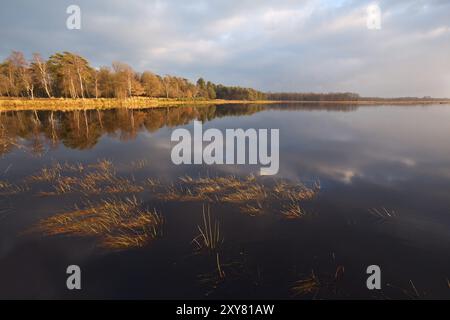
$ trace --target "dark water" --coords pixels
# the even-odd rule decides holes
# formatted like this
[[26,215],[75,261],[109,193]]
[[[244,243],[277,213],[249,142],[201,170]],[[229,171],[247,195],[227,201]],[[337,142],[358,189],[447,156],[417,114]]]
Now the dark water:
[[[0,298],[7,298],[275,298],[279,299],[396,298],[450,298],[450,180],[450,108],[446,106],[354,106],[310,107],[289,104],[272,106],[217,106],[146,110],[122,110],[75,112],[4,112],[0,114],[1,136],[0,180],[16,187],[4,187],[0,200]],[[287,219],[270,205],[255,217],[242,212],[232,203],[209,203],[210,209],[224,239],[219,251],[220,264],[225,275],[218,278],[216,253],[198,253],[191,242],[199,234],[198,225],[202,224],[203,201],[158,200],[153,197],[151,189],[125,193],[88,195],[74,192],[43,196],[40,192],[52,189],[50,183],[24,184],[30,176],[57,163],[83,163],[86,167],[102,158],[112,162],[118,175],[136,181],[151,178],[170,184],[187,174],[193,177],[234,175],[240,177],[259,172],[259,166],[174,166],[170,158],[172,130],[179,127],[191,128],[194,119],[203,120],[205,128],[280,128],[280,170],[277,176],[264,178],[267,183],[280,179],[311,186],[320,181],[320,190],[315,197],[301,203],[306,215],[298,219]],[[157,209],[164,218],[163,235],[140,247],[119,250],[100,246],[97,237],[67,234],[50,236],[33,228],[43,219],[68,211],[89,201],[95,202],[107,198],[121,199],[134,195],[144,206]],[[82,291],[69,291],[66,287],[66,267],[72,264],[80,265],[82,272]],[[381,266],[382,290],[369,291],[366,286],[366,267],[373,264]],[[311,279],[314,273],[315,285],[301,293],[292,289],[297,280]]]

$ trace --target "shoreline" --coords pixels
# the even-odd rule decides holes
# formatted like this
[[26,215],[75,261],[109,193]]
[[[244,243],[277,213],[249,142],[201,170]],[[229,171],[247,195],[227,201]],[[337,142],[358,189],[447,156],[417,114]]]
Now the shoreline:
[[203,100],[188,99],[184,100],[167,98],[149,98],[136,97],[132,98],[121,99],[113,98],[87,98],[83,99],[49,98],[24,99],[18,98],[0,98],[0,111],[31,111],[38,110],[46,111],[66,111],[87,110],[98,109],[103,110],[120,108],[135,109],[147,109],[165,107],[190,106],[212,105],[235,104],[269,104],[280,103],[276,101],[260,100],[251,101],[249,100],[224,100],[220,99],[210,100]]
[[107,109],[125,108],[132,109],[145,109],[165,107],[214,105],[235,104],[317,104],[340,105],[344,104],[351,105],[383,105],[387,104],[396,105],[426,105],[435,104],[450,105],[450,100],[383,100],[365,100],[343,101],[290,101],[268,100],[225,100],[221,99],[207,100],[185,99],[187,100],[178,99],[133,97],[124,99],[110,98],[92,98],[80,99],[58,98],[38,98],[34,99],[18,98],[0,98],[0,111],[32,111],[36,110],[61,111],[89,110],[96,109],[106,110]]

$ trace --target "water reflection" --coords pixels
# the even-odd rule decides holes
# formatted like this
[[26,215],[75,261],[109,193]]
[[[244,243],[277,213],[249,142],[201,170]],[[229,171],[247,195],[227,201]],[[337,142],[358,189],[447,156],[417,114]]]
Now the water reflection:
[[77,149],[89,149],[95,146],[103,135],[109,135],[123,141],[135,139],[138,133],[143,131],[154,132],[164,127],[172,127],[185,125],[195,119],[205,122],[221,117],[251,115],[268,109],[275,110],[314,110],[343,111],[354,111],[359,107],[348,105],[307,105],[294,103],[287,105],[231,105],[190,107],[192,106],[140,110],[128,109],[123,108],[110,110],[93,110],[62,112],[42,111],[17,111],[0,112],[0,154],[5,154],[12,151],[21,144],[34,154],[41,155],[45,149],[45,145],[56,147],[61,143],[68,148]]

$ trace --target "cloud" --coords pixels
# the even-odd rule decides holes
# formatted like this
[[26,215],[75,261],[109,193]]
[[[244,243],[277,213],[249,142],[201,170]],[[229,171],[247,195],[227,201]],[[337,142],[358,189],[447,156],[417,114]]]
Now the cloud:
[[12,49],[22,50],[28,55],[37,50],[47,56],[55,51],[68,50],[77,52],[85,56],[96,66],[108,64],[113,60],[123,60],[139,70],[148,69],[161,74],[174,74],[193,79],[201,76],[216,82],[249,86],[272,91],[352,91],[371,96],[450,96],[449,78],[450,62],[448,58],[450,51],[450,3],[446,1],[399,0],[399,1],[378,0],[382,13],[382,29],[377,31],[366,29],[366,8],[372,1],[332,0],[261,0],[257,2],[249,0],[146,1],[142,0],[76,1],[82,11],[82,30],[72,31],[65,28],[66,8],[75,1],[46,0],[37,2],[18,0],[2,4],[0,16],[0,58],[6,57]]

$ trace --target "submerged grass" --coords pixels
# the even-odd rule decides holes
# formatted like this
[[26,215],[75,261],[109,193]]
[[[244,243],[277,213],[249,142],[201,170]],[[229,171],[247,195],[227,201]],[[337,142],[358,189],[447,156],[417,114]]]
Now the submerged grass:
[[[243,177],[230,176],[200,177],[195,178],[187,175],[180,178],[174,183],[163,183],[158,179],[148,177],[137,182],[131,174],[131,178],[117,175],[115,164],[108,160],[99,160],[95,163],[86,165],[79,163],[74,164],[64,163],[57,163],[50,167],[44,167],[36,174],[27,179],[28,182],[46,182],[45,190],[38,191],[38,195],[45,196],[52,196],[73,193],[79,193],[85,196],[108,194],[137,194],[149,188],[152,192],[151,197],[155,199],[170,202],[195,202],[229,204],[235,206],[243,213],[253,216],[258,216],[267,212],[280,212],[282,216],[288,219],[302,218],[306,213],[302,207],[302,202],[313,199],[320,190],[320,186],[316,182],[311,189],[300,183],[293,183],[289,181],[272,181],[251,175]],[[141,168],[148,163],[144,160],[131,163],[131,168]]]
[[282,214],[288,219],[297,219],[302,217],[306,215],[305,211],[302,209],[297,201],[293,201],[290,203],[283,209]]
[[316,183],[313,188],[309,188],[302,184],[285,181],[279,181],[273,184],[262,181],[252,175],[243,178],[239,178],[235,176],[217,177],[204,177],[194,178],[190,176],[181,177],[178,184],[173,184],[168,187],[166,192],[157,196],[166,201],[199,201],[234,204],[238,206],[241,212],[254,216],[262,214],[267,209],[273,209],[273,205],[277,203],[282,203],[282,214],[287,218],[298,218],[305,214],[304,210],[300,207],[300,202],[313,199],[320,190],[320,186]]
[[316,276],[313,270],[312,272],[311,270],[311,274],[295,282],[291,289],[292,297],[303,296],[308,294],[312,294],[316,296],[319,290],[321,285],[319,280]]
[[324,298],[328,296],[333,297],[337,295],[343,284],[344,276],[345,269],[343,265],[338,265],[333,273],[328,272],[322,273],[317,273],[313,270],[311,270],[311,273],[303,276],[292,285],[291,290],[291,297],[302,297],[308,295],[315,299],[320,296],[324,295]]
[[135,247],[141,247],[145,245],[155,238],[162,236],[163,217],[155,210],[151,211],[142,207],[142,203],[134,197],[131,198],[119,199],[114,198],[103,200],[95,205],[87,201],[80,210],[77,206],[74,210],[56,215],[43,220],[37,225],[36,230],[40,231],[47,235],[61,235],[92,236],[98,238],[101,246],[114,249],[123,249]]
[[96,163],[92,164],[86,166],[82,164],[63,164],[57,163],[50,167],[46,167],[42,169],[36,174],[30,177],[27,181],[34,182],[45,182],[50,183],[51,191],[42,191],[37,194],[44,196],[58,195],[77,192],[81,193],[85,195],[100,194],[133,193],[137,193],[144,190],[143,186],[128,178],[121,177],[117,175],[115,168],[112,162],[108,160],[100,160]]
[[[187,201],[208,203],[208,207],[203,207],[203,221],[198,227],[199,234],[192,241],[198,251],[205,251],[217,253],[223,241],[219,222],[211,215],[209,204],[228,204],[251,216],[257,216],[267,212],[280,212],[283,217],[290,219],[299,218],[305,215],[300,203],[315,197],[319,188],[308,188],[302,184],[285,181],[273,181],[251,175],[244,177],[229,176],[203,177],[194,178],[190,176],[181,177],[176,183],[164,183],[154,178],[143,178],[139,181],[119,175],[113,162],[103,159],[91,164],[71,163],[55,163],[51,166],[42,168],[39,172],[27,178],[25,182],[34,187],[35,182],[41,189],[37,195],[52,196],[68,194],[78,194],[82,200],[93,196],[123,194],[126,198],[108,198],[97,204],[85,199],[82,206],[42,220],[35,229],[49,235],[61,235],[96,236],[103,247],[118,249],[143,246],[150,240],[160,236],[163,220],[157,212],[143,209],[140,202],[135,195],[150,189],[149,199],[156,200],[183,202]],[[16,186],[4,181],[0,181],[0,194],[23,192],[28,185]],[[131,163],[131,168],[142,168],[147,164],[146,160]]]
[[282,212],[287,217],[299,217],[304,213],[299,206],[299,202],[312,199],[318,192],[317,188],[312,189],[300,184],[295,184],[284,181],[272,185],[258,181],[258,179],[252,175],[242,178],[234,176],[216,177],[203,177],[195,178],[188,176],[181,177],[177,183],[168,183],[164,185],[157,179],[148,178],[138,183],[132,178],[121,177],[117,175],[114,164],[107,160],[100,160],[96,163],[87,166],[80,164],[73,165],[57,163],[51,167],[44,168],[38,173],[30,177],[29,181],[36,182],[47,182],[51,184],[51,191],[41,191],[39,195],[56,195],[75,192],[79,192],[85,195],[100,194],[131,193],[143,192],[146,186],[152,188],[154,197],[163,201],[198,202],[197,201],[235,204],[239,206],[240,210],[251,215],[259,215],[273,202],[296,203]]
[[218,221],[211,217],[210,207],[208,206],[206,210],[203,205],[202,213],[203,221],[203,225],[198,225],[199,235],[195,237],[192,241],[196,246],[196,250],[201,251],[203,250],[212,252],[216,252],[220,247],[224,240],[221,235],[220,230],[220,224]]
[[260,215],[263,211],[263,207],[261,203],[262,202],[256,201],[256,203],[254,204],[246,204],[245,206],[241,206],[240,209],[240,211],[246,213],[251,216],[256,216]]
[[14,195],[22,193],[27,191],[31,188],[26,184],[13,184],[5,180],[0,180],[0,195],[6,196],[7,195]]

